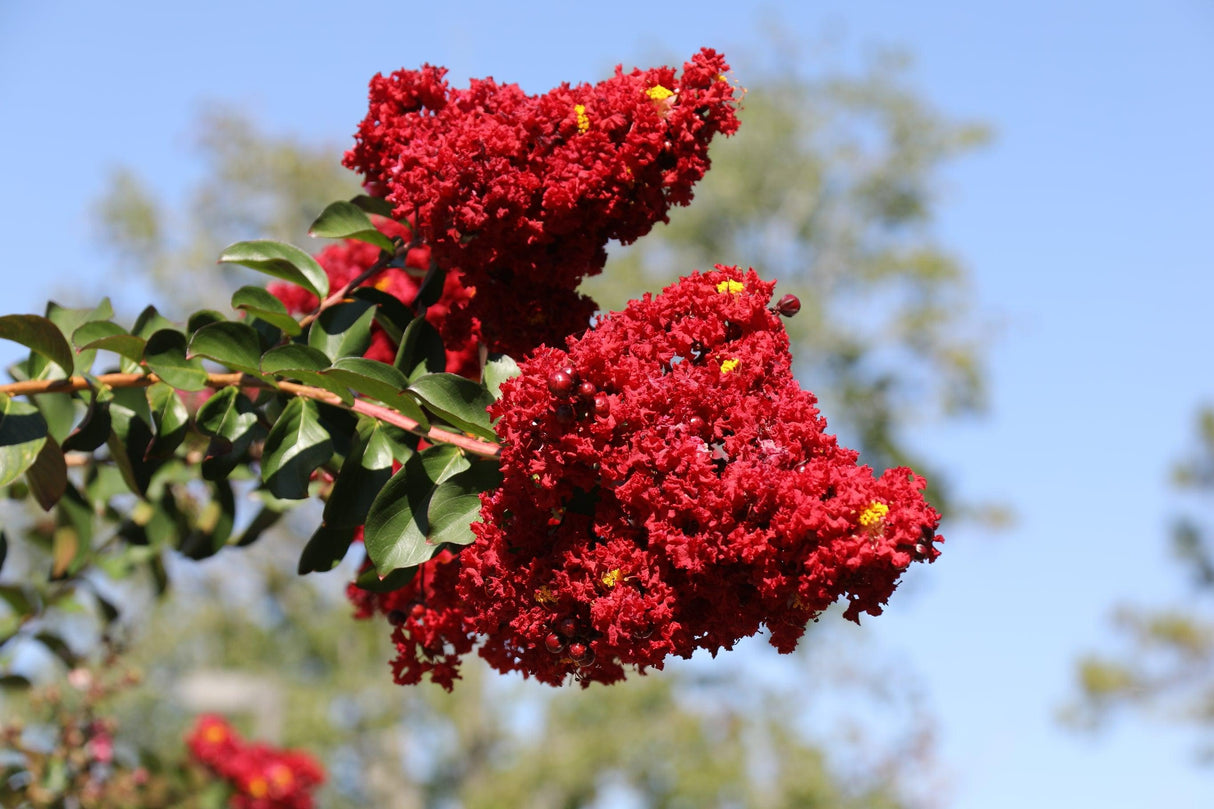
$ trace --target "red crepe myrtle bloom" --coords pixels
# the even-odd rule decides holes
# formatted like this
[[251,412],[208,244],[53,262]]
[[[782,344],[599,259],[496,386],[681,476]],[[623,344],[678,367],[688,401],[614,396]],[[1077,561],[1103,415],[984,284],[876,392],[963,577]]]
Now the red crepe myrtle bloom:
[[311,792],[325,780],[324,771],[314,759],[300,751],[279,749],[261,744],[248,744],[241,739],[224,718],[213,715],[200,716],[186,741],[193,757],[218,776],[231,784],[234,790],[230,803],[232,809],[312,809],[314,803]]
[[[522,375],[502,385],[502,397],[491,409],[503,444],[501,488],[482,495],[481,521],[472,525],[478,540],[462,550],[454,595],[426,592],[438,623],[481,636],[479,653],[501,671],[518,670],[554,685],[574,675],[584,683],[618,681],[628,668],[661,667],[667,657],[705,649],[714,653],[765,627],[780,652],[791,652],[808,622],[837,600],[847,599],[846,618],[879,613],[910,562],[935,559],[939,516],[923,498],[924,480],[903,467],[877,477],[827,431],[812,394],[801,389],[792,376],[787,337],[776,313],[768,308],[772,287],[751,272],[720,266],[710,273],[695,274],[602,320],[565,350],[543,347],[521,364]],[[410,644],[398,644],[397,670],[420,671],[432,664],[415,653],[427,641],[421,636]],[[407,621],[397,628],[405,637],[415,631]],[[444,577],[456,565],[444,561]]]
[[[375,77],[370,84],[370,110],[359,128],[356,146],[345,156],[345,165],[364,174],[368,191],[392,201],[397,217],[408,217],[440,266],[463,269],[466,284],[478,291],[469,308],[482,323],[491,349],[520,355],[514,320],[498,324],[491,313],[511,309],[500,304],[502,297],[517,299],[522,286],[531,305],[557,312],[584,276],[600,273],[606,259],[605,244],[612,238],[628,244],[665,219],[671,205],[686,205],[709,164],[707,149],[716,133],[732,134],[737,127],[735,87],[724,77],[729,68],[721,55],[705,48],[684,65],[680,76],[670,67],[623,72],[595,85],[561,86],[541,96],[528,96],[516,85],[475,79],[465,91],[447,87],[444,69],[431,66]],[[584,329],[589,319],[561,313],[575,329],[555,335],[561,338]],[[594,306],[585,299],[577,302],[576,315],[589,315]],[[528,350],[552,337],[545,333],[529,341]]]

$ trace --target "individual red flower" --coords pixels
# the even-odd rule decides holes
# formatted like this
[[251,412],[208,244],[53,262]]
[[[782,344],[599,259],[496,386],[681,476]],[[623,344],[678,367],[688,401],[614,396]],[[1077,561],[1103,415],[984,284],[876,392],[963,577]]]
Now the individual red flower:
[[[608,683],[703,648],[713,653],[765,628],[780,652],[791,652],[808,622],[840,598],[848,601],[845,618],[879,614],[909,563],[935,559],[939,516],[923,498],[924,479],[901,467],[877,477],[829,433],[812,396],[793,379],[786,335],[776,313],[768,308],[773,285],[735,267],[720,267],[694,275],[604,318],[564,350],[542,347],[521,363],[522,375],[502,385],[502,398],[491,408],[503,446],[501,487],[482,496],[481,521],[472,525],[478,538],[458,556],[459,576],[452,594],[436,576],[427,595],[427,620],[480,636],[479,653],[501,671],[517,670],[553,685],[575,678]],[[433,661],[417,654],[422,636],[398,646],[397,670],[415,672],[433,668]],[[406,621],[397,630],[406,640],[417,630]],[[442,657],[444,678],[452,660]]]

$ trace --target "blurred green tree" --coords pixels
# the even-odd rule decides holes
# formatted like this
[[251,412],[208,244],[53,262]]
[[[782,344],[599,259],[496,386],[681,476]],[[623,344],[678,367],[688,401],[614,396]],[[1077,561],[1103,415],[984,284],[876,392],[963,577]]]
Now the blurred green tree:
[[[1064,720],[1092,730],[1119,713],[1136,712],[1187,725],[1197,730],[1201,738],[1199,753],[1206,763],[1214,763],[1214,557],[1209,520],[1185,513],[1175,519],[1171,529],[1171,549],[1188,574],[1191,583],[1183,601],[1164,607],[1121,606],[1114,611],[1112,622],[1123,647],[1118,651],[1084,655],[1077,664],[1078,699],[1063,711]],[[1174,467],[1174,484],[1192,498],[1197,513],[1207,513],[1214,498],[1214,408],[1208,407],[1198,412],[1193,450]]]

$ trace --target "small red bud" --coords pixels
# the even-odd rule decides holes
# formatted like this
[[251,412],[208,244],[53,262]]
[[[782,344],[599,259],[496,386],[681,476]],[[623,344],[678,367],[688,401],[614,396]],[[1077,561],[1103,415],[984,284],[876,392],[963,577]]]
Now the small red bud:
[[410,611],[413,618],[419,619],[424,616],[426,609],[422,603],[414,603],[412,606]]
[[566,617],[558,622],[556,626],[556,632],[565,637],[572,637],[577,631],[577,622],[572,617]]
[[553,654],[560,654],[565,649],[565,642],[560,636],[555,633],[549,633],[546,637],[544,643],[546,649]]
[[791,294],[787,294],[780,299],[774,307],[776,314],[785,317],[791,317],[795,315],[800,311],[801,303],[798,297]]
[[576,664],[581,667],[588,666],[593,663],[595,656],[593,650],[586,644],[578,641],[569,644],[568,651],[570,659]]
[[692,416],[687,423],[692,432],[697,434],[703,431],[705,427],[705,423],[704,419],[698,416]]
[[559,370],[552,373],[548,379],[548,388],[553,395],[558,396],[569,396],[573,391],[575,386],[572,374],[564,370]]
[[606,395],[602,394],[597,394],[594,399],[594,410],[596,415],[604,417],[608,415],[610,411],[610,401]]
[[573,421],[576,415],[574,409],[568,404],[561,404],[556,409],[555,414],[557,420],[563,423],[567,423]]
[[580,398],[587,401],[592,401],[597,393],[597,389],[595,385],[588,381],[582,381],[577,387],[577,391]]
[[400,610],[395,609],[388,612],[387,617],[390,623],[397,626],[404,624],[408,617],[406,613]]

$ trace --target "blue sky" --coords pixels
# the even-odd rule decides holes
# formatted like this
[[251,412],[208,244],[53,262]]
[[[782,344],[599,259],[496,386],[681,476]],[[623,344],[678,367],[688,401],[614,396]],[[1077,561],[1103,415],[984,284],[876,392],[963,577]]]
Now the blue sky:
[[49,289],[128,284],[91,251],[86,210],[114,164],[134,164],[170,200],[182,194],[197,170],[188,160],[188,128],[201,101],[219,99],[253,108],[267,128],[345,144],[364,111],[366,81],[373,73],[428,62],[448,65],[454,81],[489,74],[539,92],[561,81],[596,81],[618,61],[647,63],[652,53],[686,56],[703,44],[741,55],[762,49],[764,19],[775,19],[787,37],[811,43],[832,31],[856,54],[877,43],[903,46],[917,58],[912,82],[946,114],[989,121],[998,133],[993,146],[949,169],[937,235],[972,267],[983,310],[1005,326],[991,353],[992,411],[985,419],[922,429],[921,440],[970,497],[1009,501],[1019,516],[1014,529],[994,536],[967,525],[952,528],[941,561],[918,574],[871,629],[884,646],[919,672],[940,725],[940,750],[949,784],[944,803],[958,809],[1166,805],[1175,809],[1214,805],[1214,773],[1191,767],[1185,733],[1133,720],[1094,740],[1059,730],[1052,712],[1067,696],[1073,655],[1107,642],[1106,616],[1115,602],[1164,603],[1182,597],[1182,577],[1168,559],[1163,537],[1176,500],[1166,485],[1168,465],[1186,446],[1196,405],[1214,401],[1209,359],[1214,250],[1208,235],[1214,208],[1214,6],[1200,0],[1123,3],[798,2],[763,6],[702,2],[380,4],[354,20],[330,3],[81,3],[0,1],[0,224],[4,312],[41,311]]

